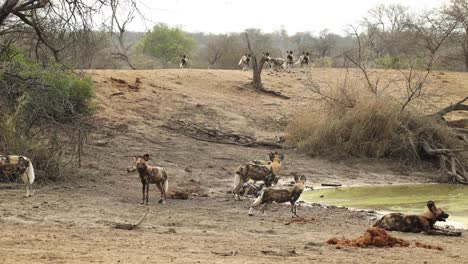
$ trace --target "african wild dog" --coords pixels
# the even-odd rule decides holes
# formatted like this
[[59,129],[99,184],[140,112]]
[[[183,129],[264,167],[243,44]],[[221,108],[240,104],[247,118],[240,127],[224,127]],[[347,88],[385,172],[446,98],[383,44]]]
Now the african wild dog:
[[392,213],[385,215],[374,224],[374,227],[380,227],[386,230],[390,231],[411,232],[415,233],[424,232],[430,235],[460,235],[455,232],[449,232],[435,227],[434,225],[437,221],[441,221],[445,222],[449,215],[442,210],[436,207],[433,201],[428,201],[427,203],[428,211],[419,215],[404,215],[400,213]]
[[240,191],[244,184],[250,180],[257,181],[263,181],[268,188],[273,184],[276,184],[278,180],[278,176],[284,156],[276,152],[269,155],[273,157],[271,163],[267,165],[261,165],[248,163],[243,165],[239,166],[236,172],[234,183],[233,193],[236,200],[241,200],[240,195]]
[[239,62],[239,66],[242,65],[243,65],[242,71],[245,71],[249,69],[250,62],[251,60],[251,54],[244,54],[244,57],[243,55]]
[[292,217],[298,217],[297,213],[297,209],[296,202],[299,198],[305,188],[306,176],[294,176],[295,184],[294,186],[288,189],[280,189],[266,188],[262,191],[260,195],[251,205],[249,211],[249,216],[253,216],[253,208],[263,204],[261,211],[263,214],[268,205],[273,202],[280,203],[290,202],[291,208]]
[[[247,194],[251,193],[251,189],[254,196],[257,197],[259,192],[262,190],[264,184],[259,186],[255,186],[256,182],[257,181],[253,180],[253,184],[248,182],[244,183],[242,187],[240,192],[244,194],[244,196],[249,195]],[[274,159],[275,155],[275,153],[270,152],[269,155],[269,160],[253,160],[248,162],[248,164],[259,165],[271,165]],[[284,155],[280,154],[283,163],[284,157]],[[277,179],[276,178],[275,183],[276,184],[277,183]]]
[[287,51],[287,57],[286,68],[289,73],[290,71],[293,67],[294,63],[294,58],[293,51]]
[[304,65],[308,65],[310,60],[310,56],[308,52],[307,53],[303,52],[302,51],[302,55],[299,58],[297,62],[294,64],[300,64],[301,69]]
[[10,155],[4,156],[0,155],[0,172],[5,171],[15,171],[19,173],[21,177],[23,183],[26,184],[26,193],[25,197],[29,197],[34,196],[34,188],[33,184],[35,179],[35,174],[33,165],[30,159],[24,156],[14,155]]
[[146,155],[140,156],[134,155],[135,167],[126,169],[129,172],[136,170],[134,168],[138,171],[141,181],[142,185],[142,204],[148,204],[149,192],[149,184],[155,184],[161,193],[161,198],[158,203],[165,204],[166,202],[166,194],[168,190],[168,178],[167,173],[165,169],[161,167],[147,165],[147,161],[149,160],[149,154],[144,154]]
[[269,72],[271,73],[274,69],[279,71],[284,70],[285,70],[285,63],[284,59],[280,58],[271,58],[268,52],[264,54],[265,60],[269,67]]
[[180,63],[179,68],[184,69],[187,67],[188,61],[188,60],[185,54],[181,55],[180,56]]

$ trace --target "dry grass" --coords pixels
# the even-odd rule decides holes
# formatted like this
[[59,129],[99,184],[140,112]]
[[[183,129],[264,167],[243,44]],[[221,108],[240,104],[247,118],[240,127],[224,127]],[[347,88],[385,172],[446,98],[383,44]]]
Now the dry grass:
[[389,97],[364,98],[354,95],[353,106],[348,106],[338,103],[324,103],[319,111],[308,111],[297,116],[289,125],[287,129],[288,140],[310,155],[323,155],[331,157],[387,158],[396,158],[410,161],[429,160],[434,159],[423,152],[421,143],[427,142],[434,149],[457,149],[461,147],[461,142],[455,133],[443,121],[431,116],[408,111],[401,111],[401,106]]

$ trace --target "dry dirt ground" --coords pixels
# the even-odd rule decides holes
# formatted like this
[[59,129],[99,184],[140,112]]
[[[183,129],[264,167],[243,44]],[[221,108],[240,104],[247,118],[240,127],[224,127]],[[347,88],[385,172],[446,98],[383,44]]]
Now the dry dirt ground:
[[[418,248],[413,245],[408,248],[376,249],[338,249],[325,243],[332,236],[352,238],[361,235],[373,222],[369,213],[353,211],[341,208],[325,208],[318,206],[300,206],[297,211],[306,220],[292,223],[287,206],[272,205],[265,216],[258,214],[250,218],[247,214],[250,201],[235,202],[228,192],[231,188],[236,166],[252,159],[266,159],[268,152],[275,149],[244,147],[196,140],[183,134],[184,130],[174,130],[174,124],[188,124],[248,135],[264,140],[270,140],[282,134],[289,118],[309,105],[313,96],[305,86],[307,75],[299,70],[294,74],[264,75],[265,86],[278,90],[291,97],[288,101],[256,92],[244,85],[251,77],[248,72],[212,70],[160,70],[156,71],[91,71],[96,86],[97,100],[96,129],[90,137],[87,145],[85,167],[89,174],[57,185],[38,186],[35,198],[22,198],[24,187],[19,185],[0,184],[0,263],[282,263],[290,261],[312,263],[468,263],[468,241],[466,237],[432,237],[421,234],[392,233],[392,235],[411,241],[417,241],[443,247],[442,251]],[[439,174],[429,165],[416,169],[398,167],[397,162],[360,160],[332,161],[308,157],[293,149],[279,149],[286,157],[281,173],[281,184],[289,183],[294,174],[306,174],[309,186],[324,183],[364,184],[411,183],[433,181]],[[187,200],[169,199],[166,205],[158,205],[159,192],[151,185],[149,215],[139,229],[129,231],[112,229],[114,223],[136,222],[148,207],[139,204],[141,197],[141,185],[136,173],[127,174],[126,167],[131,165],[129,154],[151,154],[151,163],[166,167],[169,173],[170,189],[189,189],[196,193]],[[468,75],[457,73],[435,73],[430,87],[454,95],[439,102],[444,105],[467,93]],[[314,77],[332,80],[344,75],[342,70],[320,69],[314,71]],[[113,81],[111,77],[125,80],[125,84]],[[142,84],[135,84],[137,76]]]

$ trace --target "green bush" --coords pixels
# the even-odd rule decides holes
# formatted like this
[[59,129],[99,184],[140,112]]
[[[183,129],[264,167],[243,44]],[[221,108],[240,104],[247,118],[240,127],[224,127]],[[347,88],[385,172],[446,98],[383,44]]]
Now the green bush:
[[[58,62],[50,62],[46,65],[41,65],[23,55],[21,51],[14,47],[4,47],[0,54],[0,62],[3,67],[0,76],[0,153],[25,155],[33,160],[38,180],[56,180],[61,178],[67,170],[76,164],[76,155],[81,139],[81,135],[86,132],[84,120],[94,113],[94,90],[92,80],[88,77],[78,75],[64,68]],[[6,179],[0,175],[0,181]]]
[[70,122],[73,117],[77,115],[87,115],[93,113],[93,106],[92,101],[94,94],[92,80],[88,77],[82,77],[70,71],[64,70],[61,65],[55,62],[50,62],[45,66],[39,64],[25,57],[20,53],[13,58],[8,67],[8,72],[14,74],[19,80],[34,80],[38,85],[37,89],[22,90],[17,96],[27,96],[35,99],[29,103],[44,110],[44,113],[62,123]]
[[317,67],[330,68],[332,67],[334,62],[332,57],[329,57],[327,56],[317,60],[315,63]]

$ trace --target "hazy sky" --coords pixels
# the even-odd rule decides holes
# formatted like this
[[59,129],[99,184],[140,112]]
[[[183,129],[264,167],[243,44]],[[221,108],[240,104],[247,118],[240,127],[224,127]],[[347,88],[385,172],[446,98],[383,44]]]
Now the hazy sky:
[[[181,26],[185,31],[195,32],[199,31],[216,33],[229,32],[240,32],[247,28],[259,28],[266,32],[270,32],[280,29],[281,25],[284,25],[289,34],[306,31],[317,32],[322,29],[327,28],[336,33],[343,34],[347,25],[355,23],[361,19],[369,9],[379,4],[399,3],[410,7],[412,11],[416,12],[435,7],[441,6],[447,0],[333,0],[288,0],[284,1],[270,0],[169,0],[162,1],[148,0],[138,0],[142,11],[147,19],[146,27],[150,27],[155,23],[162,22],[172,26]],[[136,19],[130,27],[131,30],[146,31],[145,25]]]

